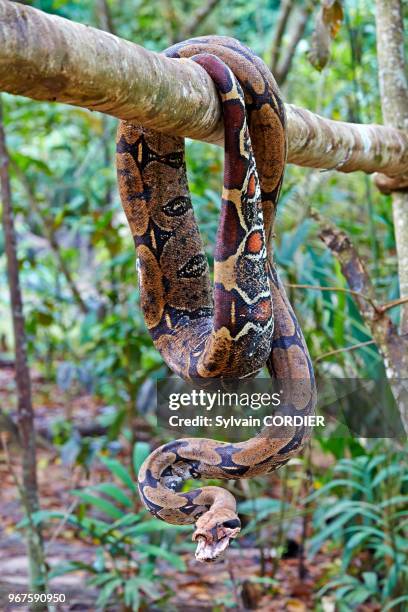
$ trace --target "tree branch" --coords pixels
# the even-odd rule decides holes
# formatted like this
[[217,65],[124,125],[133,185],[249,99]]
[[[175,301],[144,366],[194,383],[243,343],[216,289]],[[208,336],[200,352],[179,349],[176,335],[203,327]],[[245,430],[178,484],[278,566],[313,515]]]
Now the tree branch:
[[375,344],[375,340],[370,340],[368,341],[360,342],[356,344],[347,347],[343,347],[325,353],[317,357],[314,361],[316,363],[329,357],[340,354],[346,352],[351,352],[356,350],[360,348]]
[[200,26],[218,4],[219,4],[220,0],[207,0],[207,2],[201,5],[194,13],[186,24],[182,29],[178,38],[180,40],[184,40],[194,35]]
[[[122,119],[133,120],[160,131],[222,144],[222,128],[219,102],[214,85],[207,73],[195,61],[171,59],[101,31],[4,0],[0,0],[0,89],[15,94],[24,95],[37,100],[57,101],[100,111]],[[286,105],[288,124],[289,162],[308,167],[337,169],[346,172],[361,170],[368,172],[380,171],[390,176],[408,174],[408,135],[402,131],[382,126],[352,124],[325,119],[306,110]]]
[[[402,14],[402,5],[400,0],[376,0],[377,50],[382,111],[385,124],[408,132],[408,84],[404,51],[404,32]],[[405,192],[397,190],[404,185],[397,186],[392,195],[394,224],[398,262],[400,295],[402,299],[408,296],[408,181],[405,181]],[[401,309],[401,331],[408,334],[408,305],[406,302]],[[378,180],[381,184],[381,176]]]
[[283,85],[289,73],[297,47],[304,33],[308,20],[313,8],[311,3],[307,3],[306,5],[302,6],[299,15],[291,33],[291,37],[284,54],[280,59],[273,73],[279,85]]
[[95,8],[96,13],[99,26],[101,29],[114,34],[115,32],[113,21],[107,0],[97,0]]
[[404,297],[406,298],[401,298],[393,300],[380,306],[379,308],[380,312],[384,313],[385,312],[398,306],[403,305],[408,303],[408,297]]
[[342,287],[328,286],[315,285],[303,284],[285,283],[285,286],[292,288],[305,289],[322,291],[346,293],[365,300],[371,304],[377,310],[379,307],[375,305],[371,297],[366,296],[359,291],[354,290]]
[[324,243],[330,250],[339,262],[344,276],[345,277],[362,316],[371,329],[374,321],[377,315],[377,310],[375,306],[375,295],[373,285],[363,262],[356,249],[345,232],[340,230],[331,223],[322,217],[320,213],[313,209],[311,209],[311,216],[320,226],[319,236]]
[[294,6],[294,0],[283,0],[280,7],[275,28],[271,45],[271,53],[270,69],[275,76],[278,63],[281,53],[281,45],[283,36],[291,13]]

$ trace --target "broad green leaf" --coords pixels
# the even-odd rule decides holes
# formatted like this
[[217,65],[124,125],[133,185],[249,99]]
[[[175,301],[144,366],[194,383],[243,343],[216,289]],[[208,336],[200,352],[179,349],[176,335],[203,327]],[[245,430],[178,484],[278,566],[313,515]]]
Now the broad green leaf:
[[139,585],[134,577],[130,579],[125,582],[124,595],[124,599],[125,605],[131,607],[132,610],[139,611],[140,603]]
[[103,585],[107,582],[117,577],[116,575],[110,572],[109,573],[105,573],[101,575],[98,575],[94,577],[87,581],[87,584],[91,586],[95,586],[99,587]]
[[123,533],[129,536],[133,536],[142,535],[146,533],[151,533],[163,531],[184,531],[190,527],[188,526],[179,526],[171,524],[161,521],[157,519],[149,519],[151,520],[144,521],[135,526],[127,528]]
[[354,481],[350,479],[336,479],[326,484],[322,487],[307,497],[306,500],[308,502],[313,501],[317,498],[325,494],[330,491],[334,488],[345,486],[359,491],[364,494],[366,493],[365,487],[361,484]]
[[362,576],[364,581],[367,586],[372,592],[376,592],[378,587],[378,577],[376,573],[374,572],[363,572]]
[[185,564],[182,558],[176,554],[158,546],[150,544],[139,543],[137,548],[139,552],[156,557],[160,557],[165,559],[180,571],[185,571]]
[[99,509],[107,515],[114,519],[119,519],[123,516],[123,512],[110,502],[99,497],[90,494],[84,491],[73,491],[72,494],[78,497],[85,502]]
[[372,487],[375,488],[386,479],[401,473],[405,472],[406,468],[403,468],[402,465],[394,464],[381,469],[374,479],[372,483]]
[[150,452],[150,445],[145,442],[136,442],[133,449],[133,464],[135,472],[138,473],[142,464],[149,454]]
[[319,531],[315,536],[311,538],[310,543],[310,555],[314,555],[320,548],[323,543],[331,536],[336,537],[336,532],[342,529],[346,522],[349,521],[352,516],[350,513],[344,513],[344,514]]
[[291,505],[283,501],[276,499],[264,497],[259,497],[261,498],[256,498],[239,503],[238,508],[239,512],[245,514],[256,514],[260,512],[267,512],[274,513],[281,512],[283,508],[290,509]]
[[137,493],[137,488],[128,470],[118,461],[114,459],[106,457],[102,455],[100,457],[101,462],[134,493]]
[[[45,521],[48,521],[54,519],[64,520],[68,523],[73,525],[77,525],[78,521],[76,517],[72,515],[66,515],[65,513],[56,511],[39,510],[31,515],[31,519],[35,525],[37,525]],[[28,516],[19,522],[16,526],[18,528],[24,528],[29,525],[29,521]]]
[[104,608],[109,601],[112,595],[117,588],[122,585],[122,578],[114,578],[103,587],[100,593],[96,602],[96,605]]
[[368,589],[363,586],[359,586],[348,593],[347,602],[353,606],[356,606],[365,602],[369,598],[373,595],[372,591]]
[[109,483],[101,483],[96,485],[89,488],[91,490],[99,491],[111,497],[116,501],[129,508],[132,507],[132,501],[120,488],[113,484]]
[[404,595],[394,599],[388,603],[382,608],[382,612],[388,612],[392,610],[401,604],[401,603],[408,602],[408,595]]
[[92,573],[96,573],[95,568],[91,565],[83,562],[77,561],[72,561],[66,564],[61,564],[57,566],[49,572],[48,577],[51,578],[58,577],[68,573],[71,573],[77,571],[86,571]]

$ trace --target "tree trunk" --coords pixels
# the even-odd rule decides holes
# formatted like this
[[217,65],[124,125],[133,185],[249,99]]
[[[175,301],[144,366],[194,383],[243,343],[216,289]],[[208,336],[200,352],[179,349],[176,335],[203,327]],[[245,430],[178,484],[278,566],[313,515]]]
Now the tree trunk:
[[[108,33],[41,12],[30,7],[4,0],[0,0],[0,89],[15,94],[24,95],[37,100],[57,101],[100,111],[122,119],[131,120],[160,131],[221,144],[223,140],[219,100],[213,83],[205,71],[197,64],[189,60],[174,60],[118,38]],[[367,172],[378,171],[392,177],[408,174],[408,135],[402,131],[377,125],[361,125],[329,120],[297,107],[287,104],[289,162],[308,167],[335,169],[345,172],[360,170]]]
[[[401,0],[376,0],[376,11],[377,49],[382,111],[385,125],[400,129],[408,133],[408,85],[404,53],[404,33]],[[393,191],[392,196],[394,224],[398,258],[400,295],[403,299],[408,297],[408,186],[405,186],[405,192]],[[401,332],[408,335],[408,302],[401,307]]]
[[36,447],[34,425],[34,418],[31,394],[31,384],[27,358],[25,328],[21,291],[19,281],[19,269],[17,255],[9,172],[9,158],[6,145],[3,123],[2,104],[0,98],[0,171],[1,195],[3,210],[3,226],[7,264],[7,272],[10,291],[15,348],[15,365],[17,394],[18,428],[22,451],[22,483],[21,490],[22,501],[29,523],[27,530],[27,541],[29,564],[29,588],[34,592],[46,592],[46,572],[43,546],[40,527],[34,525],[31,519],[32,514],[39,510],[36,467]]

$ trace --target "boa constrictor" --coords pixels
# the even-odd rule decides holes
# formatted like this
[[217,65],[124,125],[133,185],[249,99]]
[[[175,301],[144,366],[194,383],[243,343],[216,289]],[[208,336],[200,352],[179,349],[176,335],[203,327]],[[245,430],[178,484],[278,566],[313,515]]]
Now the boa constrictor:
[[[164,52],[172,58],[190,58],[199,63],[213,79],[221,101],[225,130],[224,184],[214,260],[214,292],[211,287],[208,265],[192,208],[186,175],[183,139],[166,135],[123,121],[119,126],[117,144],[117,166],[121,199],[137,248],[141,304],[146,323],[155,345],[172,371],[187,380],[243,378],[254,375],[266,364],[272,377],[284,381],[287,393],[280,413],[311,415],[315,404],[315,389],[312,365],[301,330],[278,277],[272,258],[272,231],[286,158],[286,141],[284,108],[276,83],[265,64],[238,41],[225,37],[212,36],[187,40]],[[253,438],[236,444],[201,438],[185,438],[168,443],[153,451],[139,471],[139,491],[144,504],[154,516],[173,524],[197,523],[193,538],[197,543],[196,558],[207,561],[217,559],[241,529],[232,493],[218,486],[206,486],[186,492],[180,490],[184,481],[191,478],[231,479],[248,478],[274,471],[300,451],[311,430],[307,426],[265,429]]]

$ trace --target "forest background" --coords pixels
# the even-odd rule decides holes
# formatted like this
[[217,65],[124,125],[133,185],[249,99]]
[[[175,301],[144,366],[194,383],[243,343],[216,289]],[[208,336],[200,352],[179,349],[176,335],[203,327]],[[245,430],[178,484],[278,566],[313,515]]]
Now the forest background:
[[[134,484],[138,466],[150,448],[166,439],[149,414],[155,380],[167,372],[149,337],[140,313],[134,248],[117,193],[114,159],[116,121],[111,117],[59,104],[42,103],[2,94],[2,114],[9,155],[12,195],[38,445],[37,460],[40,508],[30,523],[24,516],[24,496],[20,473],[21,450],[15,421],[16,411],[12,325],[3,235],[0,239],[0,393],[2,498],[0,539],[5,561],[0,562],[0,602],[8,606],[7,593],[26,591],[28,575],[45,591],[42,579],[49,572],[50,592],[63,592],[82,609],[224,609],[306,610],[403,610],[407,600],[408,565],[406,444],[398,440],[316,435],[306,452],[270,478],[232,485],[244,523],[243,538],[236,542],[221,570],[194,564],[189,530],[161,525],[143,513]],[[41,0],[27,3],[41,10],[107,30],[156,52],[193,35],[212,33],[236,37],[255,51],[274,70],[285,100],[329,118],[358,123],[382,123],[377,60],[374,3],[364,0],[337,2],[255,1],[138,0],[108,1]],[[380,194],[369,175],[315,170],[288,165],[277,218],[276,260],[305,334],[317,374],[343,378],[374,378],[384,376],[384,363],[338,261],[319,237],[327,220],[352,240],[370,275],[378,302],[386,305],[400,298],[391,196]],[[209,144],[187,141],[189,182],[194,206],[210,260],[218,221],[223,151]],[[46,570],[28,569],[23,540],[30,531],[44,538]],[[400,308],[389,309],[389,319],[398,325]],[[326,32],[322,5],[330,8]]]

